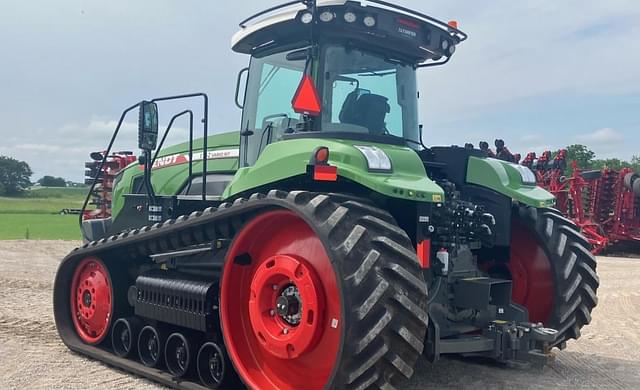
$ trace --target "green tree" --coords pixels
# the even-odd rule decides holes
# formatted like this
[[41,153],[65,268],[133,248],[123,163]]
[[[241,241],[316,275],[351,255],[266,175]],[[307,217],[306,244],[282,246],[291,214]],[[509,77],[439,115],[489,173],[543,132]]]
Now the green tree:
[[20,161],[10,157],[4,156],[0,156],[0,195],[10,195],[8,196],[18,195],[25,191],[31,185],[30,178],[32,175],[32,170],[26,162]]
[[595,153],[583,145],[578,144],[574,144],[566,147],[567,153],[567,161],[576,161],[578,168],[583,169],[591,169],[593,161],[595,158]]
[[607,168],[615,170],[619,170],[626,167],[631,167],[631,163],[615,158],[610,158],[608,159],[597,159],[593,160],[592,165],[592,169],[600,169]]
[[640,156],[638,156],[634,155],[631,160],[631,166],[634,170],[636,172],[640,173]]
[[41,186],[48,187],[66,187],[66,181],[64,178],[58,177],[49,176],[47,175],[37,181]]

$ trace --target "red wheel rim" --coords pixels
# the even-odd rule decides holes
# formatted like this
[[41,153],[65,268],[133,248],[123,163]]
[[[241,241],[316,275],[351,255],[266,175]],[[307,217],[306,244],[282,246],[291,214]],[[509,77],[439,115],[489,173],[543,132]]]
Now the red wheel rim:
[[550,261],[547,255],[533,234],[532,230],[528,228],[520,221],[513,221],[512,228],[511,259],[508,266],[512,277],[512,297],[513,301],[524,306],[528,309],[530,321],[548,324],[552,311],[554,287]]
[[[333,267],[321,241],[305,221],[292,212],[283,210],[265,213],[248,223],[235,240],[230,249],[224,269],[221,287],[220,313],[225,343],[235,367],[247,385],[253,388],[266,389],[322,389],[329,380],[336,362],[342,334],[340,292]],[[247,254],[252,261],[247,264]]]
[[104,264],[96,258],[87,258],[80,261],[73,275],[71,290],[71,298],[72,318],[77,334],[85,343],[96,344],[102,341],[108,333],[112,314],[112,290],[109,274]]

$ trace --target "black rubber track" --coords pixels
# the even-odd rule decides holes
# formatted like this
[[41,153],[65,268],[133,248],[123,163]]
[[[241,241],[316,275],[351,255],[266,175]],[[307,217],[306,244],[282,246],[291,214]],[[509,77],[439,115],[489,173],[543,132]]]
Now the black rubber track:
[[560,333],[556,346],[564,348],[568,339],[579,339],[581,327],[590,323],[592,310],[597,304],[596,292],[599,285],[599,281],[596,271],[596,259],[590,251],[590,245],[573,222],[561,215],[558,210],[547,208],[538,209],[526,206],[516,206],[513,214],[533,230],[539,243],[544,249],[550,262],[554,288],[553,307],[550,319],[545,326],[557,329]]
[[232,239],[245,222],[260,212],[276,209],[290,209],[309,223],[323,241],[342,285],[344,340],[329,387],[337,389],[400,388],[413,373],[413,368],[423,349],[428,320],[426,312],[427,290],[412,244],[405,232],[396,225],[392,217],[384,211],[346,197],[302,192],[271,191],[267,195],[255,194],[248,199],[242,199],[181,217],[93,242],[75,250],[62,261],[57,273],[54,288],[54,306],[56,325],[63,341],[70,349],[175,388],[204,389],[200,384],[189,381],[176,381],[170,374],[146,367],[136,361],[119,358],[103,347],[83,344],[75,334],[69,310],[69,285],[72,273],[78,261],[88,256],[98,256],[104,260],[111,270],[118,269],[125,273],[129,264],[148,261],[148,255],[179,249],[187,246],[219,239]]

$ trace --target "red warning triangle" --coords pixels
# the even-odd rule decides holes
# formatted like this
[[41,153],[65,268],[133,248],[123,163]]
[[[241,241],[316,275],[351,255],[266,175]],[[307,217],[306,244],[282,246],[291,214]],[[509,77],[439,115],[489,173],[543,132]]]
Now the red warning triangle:
[[313,116],[319,116],[321,109],[321,105],[319,97],[313,81],[309,75],[305,75],[302,80],[292,100],[292,106],[295,112],[301,114],[305,114]]

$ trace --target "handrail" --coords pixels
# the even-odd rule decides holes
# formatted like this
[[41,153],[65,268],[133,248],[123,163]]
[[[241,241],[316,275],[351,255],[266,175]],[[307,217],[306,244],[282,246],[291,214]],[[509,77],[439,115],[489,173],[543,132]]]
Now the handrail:
[[[176,119],[184,115],[189,115],[189,156],[188,171],[188,175],[191,179],[193,172],[193,123],[194,115],[192,110],[187,109],[173,116],[170,121],[156,150],[156,152],[151,162],[151,168],[152,168],[162,148],[170,130],[172,129],[173,124]],[[187,190],[191,188],[191,180],[188,185]]]
[[[85,199],[78,220],[83,235],[83,239],[88,239],[82,228],[83,218],[88,204],[92,194],[99,180],[108,156],[110,155],[114,143],[119,133],[125,118],[128,113],[141,105],[142,101],[129,107],[123,111],[98,168],[96,176],[95,176]],[[196,97],[203,97],[203,117],[202,121],[203,125],[203,164],[202,177],[203,175],[202,199],[206,201],[206,183],[208,140],[208,96],[204,93],[193,93],[187,94],[163,97],[152,99],[151,102],[155,102],[182,99]],[[193,113],[189,110],[185,110],[172,118],[160,144],[156,151],[153,161],[154,161],[175,119],[180,116],[189,113],[191,118],[190,123],[190,142],[189,153],[190,159],[189,170],[192,171],[193,149]],[[152,162],[149,154],[147,164]]]
[[206,187],[207,165],[208,143],[208,95],[204,93],[190,93],[192,94],[187,94],[163,97],[150,100],[153,102],[182,99],[196,97],[203,97],[203,105],[204,113],[202,121],[203,125],[203,156],[202,163],[203,161],[202,178],[202,200],[205,201],[206,199]]
[[101,175],[108,156],[111,154],[111,150],[125,118],[128,113],[134,109],[139,107],[141,103],[137,103],[128,108],[122,113],[118,123],[114,132],[110,140],[108,147],[104,153],[96,174],[82,206],[81,212],[79,215],[79,223],[83,237],[83,239],[88,239],[82,228],[83,218],[87,206],[97,183]]

